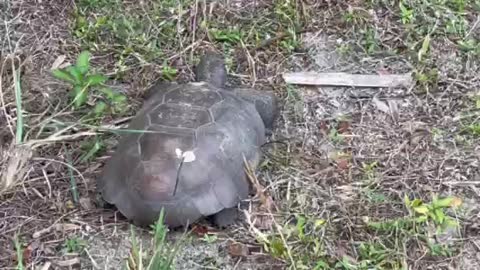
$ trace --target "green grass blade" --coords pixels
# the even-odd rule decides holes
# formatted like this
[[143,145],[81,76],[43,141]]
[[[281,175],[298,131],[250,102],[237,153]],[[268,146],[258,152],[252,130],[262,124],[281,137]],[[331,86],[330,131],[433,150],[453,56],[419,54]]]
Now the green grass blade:
[[67,163],[71,166],[68,166],[68,170],[70,181],[71,189],[74,202],[76,205],[79,201],[79,198],[78,191],[72,168],[73,166],[71,158],[70,153],[65,147],[65,145],[63,145],[64,152],[66,153]]
[[24,269],[23,260],[23,250],[21,246],[20,240],[18,238],[18,234],[15,234],[14,241],[14,243],[17,255],[17,265],[16,269],[18,270],[22,270]]

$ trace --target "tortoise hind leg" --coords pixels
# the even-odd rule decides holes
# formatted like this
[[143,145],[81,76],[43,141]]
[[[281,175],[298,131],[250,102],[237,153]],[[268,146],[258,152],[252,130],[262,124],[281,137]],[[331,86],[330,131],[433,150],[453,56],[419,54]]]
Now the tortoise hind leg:
[[233,225],[237,220],[239,217],[239,210],[235,207],[233,208],[226,208],[219,212],[211,216],[210,217],[211,221],[214,225],[218,227],[223,228]]
[[250,102],[254,104],[258,112],[264,123],[266,129],[270,131],[273,129],[274,122],[278,111],[278,102],[277,98],[273,92],[269,91],[261,91],[248,88],[237,88],[233,90],[235,94],[245,100]]

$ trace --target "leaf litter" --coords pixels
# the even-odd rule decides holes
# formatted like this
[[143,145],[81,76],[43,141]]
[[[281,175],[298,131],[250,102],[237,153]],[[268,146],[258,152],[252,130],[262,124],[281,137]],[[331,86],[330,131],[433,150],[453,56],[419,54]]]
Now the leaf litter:
[[[398,202],[403,200],[405,194],[427,200],[432,193],[461,196],[465,210],[456,217],[462,221],[461,236],[452,234],[456,243],[464,241],[460,255],[440,259],[424,255],[425,248],[412,244],[405,259],[412,269],[470,269],[478,269],[478,206],[479,148],[478,138],[461,132],[464,118],[463,110],[468,108],[467,92],[479,86],[478,60],[462,59],[448,41],[444,45],[431,38],[421,44],[420,58],[435,54],[440,76],[441,91],[420,93],[405,88],[379,89],[362,89],[322,87],[287,87],[282,84],[281,75],[284,71],[301,71],[398,74],[411,71],[411,64],[402,56],[368,56],[360,52],[341,54],[338,48],[361,40],[349,36],[351,29],[338,20],[342,10],[352,11],[361,1],[353,1],[348,8],[334,0],[327,3],[313,3],[310,9],[318,14],[313,24],[325,24],[324,31],[307,31],[302,49],[287,57],[280,48],[280,43],[288,48],[288,35],[279,35],[280,39],[245,53],[243,48],[234,52],[233,80],[262,87],[274,87],[286,101],[268,151],[267,159],[256,173],[250,172],[257,196],[244,204],[245,221],[227,232],[213,232],[207,227],[196,229],[199,237],[214,233],[220,237],[214,242],[194,241],[179,254],[179,269],[200,269],[207,267],[219,269],[235,269],[285,268],[311,245],[296,245],[306,230],[322,241],[322,255],[359,263],[358,249],[351,249],[357,243],[367,243],[379,238],[363,228],[366,220],[379,220],[404,216],[406,211]],[[79,154],[74,151],[84,138],[99,133],[74,125],[61,137],[37,137],[34,159],[28,160],[25,175],[13,190],[3,194],[0,206],[0,267],[11,267],[15,261],[16,252],[11,240],[15,233],[20,232],[25,257],[30,265],[78,266],[107,265],[116,270],[123,263],[130,249],[128,223],[115,211],[88,206],[81,209],[71,206],[70,181],[64,148],[54,144],[44,144],[46,140],[66,145],[74,157]],[[1,29],[1,36],[9,36],[10,45],[2,47],[2,53],[29,54],[22,59],[23,67],[21,77],[26,95],[23,101],[29,127],[41,127],[30,132],[38,135],[53,128],[53,134],[64,127],[58,122],[45,125],[44,117],[49,116],[67,123],[77,121],[79,116],[65,110],[67,89],[49,76],[49,68],[73,63],[79,51],[68,30],[70,4],[63,0],[51,5],[44,2],[15,1],[8,5],[10,27]],[[199,6],[189,19],[232,15],[239,20],[248,14],[266,10],[274,4],[267,1],[236,1],[230,6],[217,5]],[[133,112],[141,102],[139,89],[144,89],[164,68],[156,62],[148,66],[134,65],[125,78]],[[185,45],[186,38],[180,36],[179,51],[169,51],[183,80],[192,78],[189,59],[193,53],[218,44],[208,39]],[[106,157],[99,157],[96,162],[74,165],[80,180],[77,184],[81,201],[93,194],[95,176]],[[0,121],[3,127],[15,126],[16,114],[11,75],[5,70],[2,76],[3,110]],[[88,252],[73,258],[63,253],[61,246],[73,232],[77,236],[88,241]],[[375,26],[388,28],[378,36],[387,46],[399,40],[388,36],[399,30],[386,19],[384,24]],[[97,58],[96,63],[111,69],[115,64],[110,55]],[[9,153],[11,136],[1,140],[3,153]],[[320,233],[310,228],[303,216],[309,216]],[[149,234],[138,228],[143,241],[149,243]],[[300,238],[290,238],[290,227],[295,227]],[[112,148],[114,139],[106,141]],[[377,14],[389,16],[386,10]],[[10,51],[18,46],[22,51]],[[197,28],[196,39],[201,34]]]

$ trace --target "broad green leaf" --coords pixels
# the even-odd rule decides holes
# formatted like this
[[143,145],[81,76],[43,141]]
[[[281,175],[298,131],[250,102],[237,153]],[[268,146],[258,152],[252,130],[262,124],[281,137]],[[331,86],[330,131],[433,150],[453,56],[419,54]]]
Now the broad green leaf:
[[103,114],[103,113],[106,109],[107,108],[107,104],[105,102],[101,101],[100,101],[95,105],[94,110],[95,115],[99,116],[99,115]]
[[415,212],[422,214],[425,214],[429,212],[429,210],[427,206],[423,205],[419,206],[417,206],[413,208]]
[[91,146],[89,151],[81,157],[81,162],[84,162],[88,160],[94,156],[97,152],[101,150],[103,146],[99,140],[97,139],[93,145],[94,146]]
[[434,206],[437,207],[443,208],[450,207],[453,201],[454,201],[454,197],[446,197],[448,198],[439,199],[434,201]]
[[421,62],[424,54],[425,55],[428,51],[430,46],[430,37],[428,34],[423,41],[422,44],[422,46],[418,53],[418,61]]
[[317,219],[314,224],[315,229],[317,229],[319,227],[323,226],[326,222],[326,220],[322,219]]
[[447,217],[445,221],[446,226],[451,227],[456,227],[460,224],[457,221],[451,218],[449,218]]
[[73,66],[70,66],[65,69],[67,70],[74,79],[75,80],[75,84],[81,84],[82,82],[83,76],[82,74],[77,67]]
[[330,269],[330,267],[328,263],[322,260],[321,260],[317,262],[315,267],[314,270],[319,270]]
[[66,71],[62,69],[56,69],[52,70],[52,74],[55,78],[74,84],[75,82],[75,80],[73,76]]
[[297,223],[296,228],[297,226],[297,232],[300,238],[302,238],[304,235],[304,228],[306,221],[305,217],[301,216],[298,216],[297,219]]
[[102,84],[108,79],[104,76],[99,74],[93,74],[95,75],[91,75],[86,78],[86,82],[91,86],[100,85],[98,84]]
[[106,99],[107,98],[110,100],[114,99],[115,94],[112,89],[105,87],[102,88],[98,90],[105,95],[106,95]]
[[74,91],[75,94],[74,99],[74,104],[75,108],[78,108],[82,106],[87,100],[87,90],[85,89],[81,86],[75,86]]
[[426,216],[421,216],[415,219],[417,221],[415,222],[422,223],[424,222],[427,221],[428,217]]
[[404,197],[404,201],[406,206],[409,207],[410,207],[411,203],[411,202],[407,194],[405,194]]
[[113,101],[116,103],[121,103],[126,101],[127,99],[125,95],[119,94],[115,94],[113,97]]
[[80,53],[77,59],[76,66],[81,74],[86,74],[89,68],[90,57],[90,53],[88,51],[84,51]]
[[445,219],[445,215],[443,211],[440,209],[435,209],[436,222],[437,221],[439,223],[443,223]]
[[422,203],[423,202],[419,199],[415,199],[411,202],[411,206],[414,207],[420,206]]

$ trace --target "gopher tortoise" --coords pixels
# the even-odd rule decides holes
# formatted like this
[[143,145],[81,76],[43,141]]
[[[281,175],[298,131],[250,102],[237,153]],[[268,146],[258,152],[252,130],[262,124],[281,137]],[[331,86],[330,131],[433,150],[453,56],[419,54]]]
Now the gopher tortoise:
[[157,221],[161,208],[165,210],[164,223],[170,227],[188,226],[202,218],[213,219],[214,225],[227,226],[235,222],[238,203],[250,195],[250,187],[245,170],[244,157],[254,169],[258,164],[261,158],[260,146],[266,142],[267,132],[272,128],[277,108],[275,95],[270,92],[258,91],[247,88],[226,88],[227,73],[223,57],[214,53],[205,53],[196,68],[196,82],[184,84],[160,82],[151,87],[147,92],[144,104],[129,124],[128,130],[140,130],[144,132],[127,132],[123,134],[113,155],[107,162],[98,183],[98,190],[103,202],[113,205],[128,219],[140,226],[147,226]]

